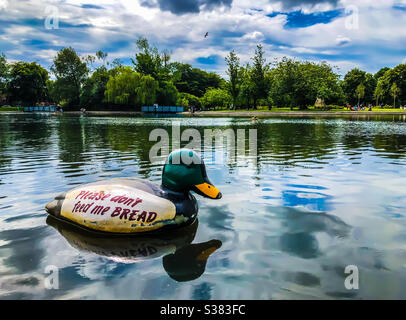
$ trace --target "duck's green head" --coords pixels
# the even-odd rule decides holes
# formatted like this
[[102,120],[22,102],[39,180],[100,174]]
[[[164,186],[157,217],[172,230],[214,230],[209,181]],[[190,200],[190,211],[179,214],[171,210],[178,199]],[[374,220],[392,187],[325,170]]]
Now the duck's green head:
[[203,196],[213,199],[219,199],[223,196],[218,189],[211,183],[207,176],[204,162],[198,154],[192,150],[188,149],[180,149],[172,152],[169,156],[164,168],[162,176],[162,185],[167,189],[178,192],[184,192],[193,191]]

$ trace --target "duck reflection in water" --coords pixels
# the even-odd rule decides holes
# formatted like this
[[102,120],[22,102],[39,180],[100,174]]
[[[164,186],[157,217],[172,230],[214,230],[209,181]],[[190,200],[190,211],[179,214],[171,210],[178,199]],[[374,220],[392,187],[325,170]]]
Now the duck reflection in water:
[[107,258],[120,263],[135,263],[158,258],[163,257],[163,267],[170,277],[176,281],[181,282],[194,280],[200,277],[204,273],[207,261],[211,254],[221,247],[222,243],[220,240],[212,240],[202,243],[192,244],[196,234],[198,226],[198,220],[186,227],[172,231],[154,235],[132,237],[128,236],[120,236],[108,235],[92,232],[78,228],[78,227],[57,219],[52,216],[48,216],[46,223],[56,229],[68,242],[73,247],[81,251],[93,253]]

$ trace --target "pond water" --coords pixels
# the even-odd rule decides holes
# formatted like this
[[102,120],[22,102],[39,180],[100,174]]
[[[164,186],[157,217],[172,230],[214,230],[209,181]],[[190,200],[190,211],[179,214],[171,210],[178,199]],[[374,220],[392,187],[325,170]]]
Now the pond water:
[[[317,118],[270,118],[253,122],[244,118],[161,118],[56,116],[52,115],[0,114],[0,299],[22,298],[27,299],[365,299],[406,299],[406,120],[404,116],[388,116]],[[115,177],[135,177],[160,182],[162,165],[149,162],[149,150],[156,142],[149,141],[149,133],[156,128],[167,129],[170,135],[174,123],[180,123],[180,130],[195,128],[203,134],[203,129],[257,129],[257,156],[250,155],[249,150],[234,159],[227,160],[227,147],[207,146],[203,152],[209,178],[222,192],[223,198],[215,201],[196,196],[199,204],[199,222],[175,234],[159,237],[105,238],[81,232],[62,223],[48,219],[44,207],[54,196],[78,185]],[[357,266],[359,273],[359,290],[348,290],[344,285],[346,278],[345,268],[350,265]],[[58,289],[47,289],[45,285],[50,275],[50,265],[58,268]],[[220,162],[212,155],[224,156]]]

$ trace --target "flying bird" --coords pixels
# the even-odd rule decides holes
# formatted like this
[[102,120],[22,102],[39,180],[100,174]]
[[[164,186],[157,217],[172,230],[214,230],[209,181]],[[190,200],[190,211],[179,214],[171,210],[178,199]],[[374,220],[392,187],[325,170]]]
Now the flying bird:
[[204,37],[207,38],[209,33],[207,31]]

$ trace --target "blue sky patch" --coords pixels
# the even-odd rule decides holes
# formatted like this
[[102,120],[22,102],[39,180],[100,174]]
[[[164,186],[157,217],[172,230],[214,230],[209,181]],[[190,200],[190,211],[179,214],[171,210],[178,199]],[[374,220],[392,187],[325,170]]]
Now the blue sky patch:
[[85,9],[105,9],[101,6],[91,4],[82,4],[81,7]]
[[22,41],[22,44],[30,46],[46,46],[50,43],[48,42],[43,40],[35,39],[30,39]]
[[406,5],[402,5],[400,3],[399,5],[395,5],[394,4],[393,9],[402,11],[406,11]]
[[90,24],[73,24],[63,21],[59,21],[59,27],[62,28],[88,28],[93,26]]
[[218,56],[214,55],[206,57],[200,57],[196,59],[197,62],[201,64],[212,65],[216,64],[218,59]]
[[281,14],[287,16],[287,22],[284,27],[291,28],[303,28],[322,23],[327,24],[331,22],[336,18],[340,16],[344,13],[344,9],[339,9],[335,10],[320,12],[315,12],[307,14],[300,11],[286,12],[288,13],[280,12],[275,12],[266,16],[270,17],[274,17]]
[[133,43],[126,40],[118,40],[113,42],[107,46],[104,46],[101,50],[108,53],[110,52],[111,53],[118,52],[123,49],[126,48],[127,48]]

